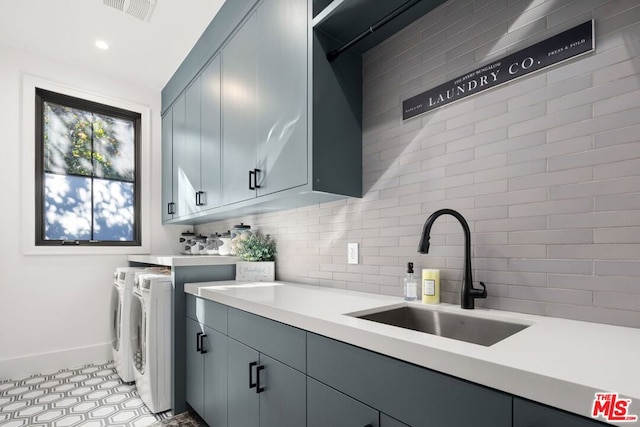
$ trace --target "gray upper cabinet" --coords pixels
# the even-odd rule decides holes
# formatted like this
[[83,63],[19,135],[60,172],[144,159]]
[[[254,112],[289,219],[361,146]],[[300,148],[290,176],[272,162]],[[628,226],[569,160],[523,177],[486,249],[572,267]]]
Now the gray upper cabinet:
[[187,90],[185,94],[185,144],[181,151],[182,156],[179,161],[179,200],[183,209],[180,212],[180,216],[192,214],[198,211],[197,194],[200,184],[200,144],[201,140],[200,129],[201,78],[197,78]]
[[162,221],[165,222],[173,219],[175,206],[173,199],[173,168],[172,164],[173,158],[172,152],[173,142],[173,114],[171,109],[162,116],[162,205]]
[[183,169],[186,163],[187,152],[186,149],[186,107],[185,94],[182,94],[176,101],[172,108],[173,125],[172,148],[172,183],[173,205],[174,218],[178,218],[186,215],[188,211],[185,205],[186,192],[184,189],[187,184],[185,178]]
[[201,123],[200,158],[201,180],[198,199],[202,211],[213,209],[221,205],[221,99],[221,58],[218,54],[204,70],[200,78],[201,82]]
[[222,180],[223,184],[222,199],[223,204],[227,205],[253,198],[256,194],[252,178],[256,164],[257,112],[256,74],[258,44],[257,17],[254,12],[236,33],[225,47],[222,53],[222,126],[223,144],[222,165],[223,175]]
[[[165,111],[186,109],[184,113],[173,111],[172,197],[177,213],[163,216],[163,222],[195,224],[330,201],[346,197],[362,197],[362,72],[360,55],[345,55],[332,64],[325,56],[338,43],[331,38],[316,34],[311,18],[312,0],[239,0],[225,3],[192,51],[163,90],[162,104]],[[201,65],[205,51],[220,68],[219,73],[211,72],[212,79],[220,78],[219,111],[208,95],[208,69]],[[200,168],[192,156],[200,140]],[[211,140],[220,144],[220,151],[205,149]],[[163,171],[165,181],[170,181],[166,164]],[[221,121],[209,120],[219,114]]]
[[218,207],[221,203],[221,173],[220,169],[221,155],[221,59],[217,55],[189,86],[166,113],[163,120],[163,221],[167,222],[173,219],[190,218],[204,211]]
[[257,67],[258,111],[258,152],[257,167],[259,171],[256,180],[259,186],[257,192],[259,196],[306,184],[308,175],[307,112],[307,0],[270,0],[262,3],[257,11],[258,25],[258,62]]

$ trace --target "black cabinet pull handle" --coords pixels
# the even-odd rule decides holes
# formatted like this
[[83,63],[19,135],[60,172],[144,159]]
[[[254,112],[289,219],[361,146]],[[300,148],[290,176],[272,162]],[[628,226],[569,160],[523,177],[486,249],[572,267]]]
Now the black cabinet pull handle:
[[249,171],[249,190],[255,190],[255,188],[253,184],[253,181],[252,177],[254,176],[255,172],[256,171]]
[[264,391],[266,389],[265,388],[260,386],[260,381],[261,375],[260,377],[260,372],[264,370],[266,368],[262,365],[261,365],[256,368],[257,373],[257,376],[256,393],[260,393]]
[[253,380],[253,367],[257,366],[257,362],[251,362],[249,365],[249,388],[253,388],[257,387],[257,382],[256,384]]
[[169,204],[168,202],[168,207],[167,212],[170,216],[171,215],[175,214],[175,204],[174,202],[170,202]]
[[196,349],[199,353],[200,352],[202,351],[201,342],[201,337],[203,333],[202,332],[198,332],[196,335]]
[[196,194],[196,206],[201,206],[205,205],[206,202],[204,201],[202,196],[206,193],[202,191],[198,191],[194,194]]
[[199,338],[200,353],[202,354],[206,354],[207,352],[207,351],[204,347],[204,338],[208,337],[207,336],[207,334],[204,334],[202,332]]
[[259,184],[258,186],[258,173],[261,172],[261,169],[256,169],[258,168],[254,169],[254,187],[257,189],[261,188]]

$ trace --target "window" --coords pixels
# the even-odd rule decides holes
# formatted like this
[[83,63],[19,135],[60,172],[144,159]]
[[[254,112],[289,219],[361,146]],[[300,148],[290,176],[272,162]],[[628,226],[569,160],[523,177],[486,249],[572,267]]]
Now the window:
[[36,246],[57,245],[141,246],[140,204],[140,140],[141,114],[37,88],[36,93],[36,125],[35,129],[36,241]]

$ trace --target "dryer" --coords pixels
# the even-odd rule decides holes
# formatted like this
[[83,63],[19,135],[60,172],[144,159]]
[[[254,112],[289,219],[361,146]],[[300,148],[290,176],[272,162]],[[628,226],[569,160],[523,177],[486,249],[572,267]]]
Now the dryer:
[[114,363],[117,372],[121,379],[126,383],[132,383],[135,379],[131,361],[132,357],[130,332],[131,328],[130,324],[132,293],[136,274],[146,272],[159,271],[163,268],[151,267],[118,267],[114,273],[111,301],[111,321],[110,321],[112,344],[112,351]]
[[170,395],[171,391],[171,369],[172,365],[171,350],[171,334],[172,330],[171,321],[172,280],[170,275],[139,273],[133,291],[133,298],[131,306],[131,324],[132,358],[136,387],[141,398],[151,412],[156,413],[163,412],[171,409]]

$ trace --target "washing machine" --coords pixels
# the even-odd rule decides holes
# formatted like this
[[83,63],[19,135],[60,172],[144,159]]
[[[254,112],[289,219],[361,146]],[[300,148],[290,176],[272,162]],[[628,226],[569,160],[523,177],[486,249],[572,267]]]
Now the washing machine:
[[134,379],[133,367],[131,363],[131,357],[130,318],[131,310],[130,310],[135,273],[147,271],[144,267],[119,267],[114,273],[111,301],[111,328],[112,348],[113,358],[117,373],[124,382],[128,383],[132,383]]
[[171,409],[170,395],[171,389],[171,316],[172,282],[171,275],[139,273],[135,282],[131,307],[131,322],[132,360],[135,382],[138,393],[145,404],[152,413],[164,412]]

